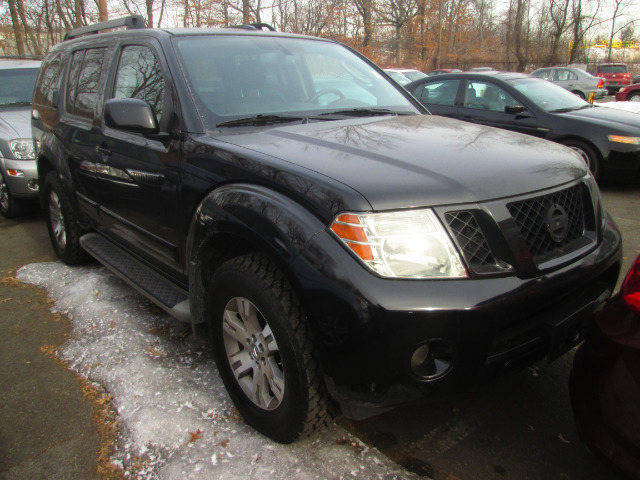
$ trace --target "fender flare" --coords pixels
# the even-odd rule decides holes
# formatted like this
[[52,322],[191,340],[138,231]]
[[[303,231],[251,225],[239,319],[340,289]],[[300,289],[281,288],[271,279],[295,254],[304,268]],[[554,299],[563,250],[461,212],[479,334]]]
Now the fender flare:
[[[285,195],[259,185],[242,183],[244,184],[228,184],[218,188],[208,194],[200,203],[191,222],[187,239],[187,255],[191,316],[193,324],[205,322],[202,300],[207,293],[208,279],[216,269],[206,262],[211,256],[220,238],[233,239],[246,243],[268,255],[286,272],[289,266],[313,236],[327,228],[326,224],[306,209]],[[299,283],[292,278],[294,284]]]

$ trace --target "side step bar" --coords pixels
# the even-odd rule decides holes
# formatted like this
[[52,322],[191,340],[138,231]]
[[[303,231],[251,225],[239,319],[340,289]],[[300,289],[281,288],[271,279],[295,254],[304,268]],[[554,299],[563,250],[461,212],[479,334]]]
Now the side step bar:
[[190,322],[190,312],[187,292],[183,290],[133,257],[122,249],[99,234],[93,233],[87,233],[80,238],[80,244],[87,252],[115,274],[170,314],[179,320],[185,322]]

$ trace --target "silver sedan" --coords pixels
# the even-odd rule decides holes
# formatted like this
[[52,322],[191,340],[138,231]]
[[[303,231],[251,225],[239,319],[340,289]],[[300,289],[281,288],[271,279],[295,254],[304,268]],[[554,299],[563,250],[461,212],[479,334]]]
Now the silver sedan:
[[531,75],[550,81],[557,84],[570,91],[582,99],[588,99],[591,93],[594,93],[594,99],[604,98],[607,94],[604,79],[596,77],[585,71],[579,68],[571,67],[550,67],[535,70]]

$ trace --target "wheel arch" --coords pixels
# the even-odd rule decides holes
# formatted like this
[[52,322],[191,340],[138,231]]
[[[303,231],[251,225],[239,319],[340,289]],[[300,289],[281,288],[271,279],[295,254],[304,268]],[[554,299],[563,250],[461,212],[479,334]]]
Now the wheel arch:
[[321,220],[286,196],[263,187],[249,184],[235,184],[224,186],[213,191],[200,203],[192,220],[187,239],[187,254],[191,316],[193,323],[205,322],[203,300],[207,294],[207,287],[217,268],[232,258],[251,252],[260,252],[270,258],[282,271],[294,290],[299,293],[300,284],[288,267],[312,236],[327,227]]
[[602,147],[599,143],[577,135],[566,135],[553,140],[556,142],[565,145],[566,143],[575,142],[581,143],[586,145],[592,149],[598,157],[597,160],[600,164],[600,175],[602,175],[604,171],[604,164],[605,160],[608,156],[610,150],[603,151]]

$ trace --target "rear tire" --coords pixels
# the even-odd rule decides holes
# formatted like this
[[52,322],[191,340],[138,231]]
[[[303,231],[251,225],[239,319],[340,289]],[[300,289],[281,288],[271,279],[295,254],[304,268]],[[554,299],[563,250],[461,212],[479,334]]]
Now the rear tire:
[[46,201],[46,221],[52,246],[57,256],[67,265],[74,265],[90,261],[90,256],[80,245],[79,240],[83,233],[78,224],[76,215],[58,177],[55,172],[49,172],[45,178],[44,187],[44,193]]
[[570,140],[562,142],[562,144],[570,148],[578,153],[586,164],[595,179],[598,180],[600,177],[601,171],[600,173],[601,166],[599,157],[597,153],[590,145],[578,140]]
[[586,99],[586,97],[583,92],[579,91],[573,91],[572,93],[578,97],[584,100]]
[[216,363],[227,390],[236,407],[248,424],[265,435],[280,443],[289,443],[309,434],[328,423],[332,414],[333,406],[325,386],[307,322],[296,295],[278,267],[263,255],[254,253],[229,260],[216,271],[210,284],[206,313],[210,325]]

